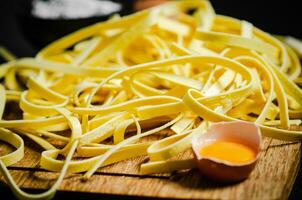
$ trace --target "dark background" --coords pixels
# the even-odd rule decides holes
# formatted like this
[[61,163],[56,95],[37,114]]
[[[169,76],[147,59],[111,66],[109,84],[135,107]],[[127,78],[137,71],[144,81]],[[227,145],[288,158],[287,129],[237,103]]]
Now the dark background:
[[[88,24],[94,23],[98,21],[106,19],[106,17],[91,18],[87,20],[79,20],[81,21],[72,20],[67,22],[68,25],[64,22],[50,20],[42,21],[32,19],[29,15],[30,5],[30,0],[0,0],[0,45],[4,46],[19,57],[29,56],[33,56],[42,46],[56,38]],[[284,1],[277,0],[273,1],[261,0],[211,0],[216,13],[230,16],[246,20],[265,31],[275,34],[286,35],[291,35],[302,39],[302,8],[299,4],[299,1],[290,0]],[[300,166],[300,170],[290,197],[290,199],[302,199],[302,174]],[[101,198],[101,196],[96,196],[78,193],[67,193],[59,192],[55,199],[66,199],[74,196],[78,199],[86,199]],[[132,10],[131,4],[135,1],[129,0],[120,0],[124,5],[122,14],[130,13]],[[1,198],[9,199],[13,198],[9,190],[5,187],[0,185],[0,190]],[[105,199],[120,199],[116,196],[111,197],[106,195]],[[46,33],[51,34],[45,37]],[[38,39],[43,38],[43,41]]]
[[[8,48],[18,56],[33,56],[40,48],[56,38],[81,27],[104,19],[106,18],[93,18],[78,22],[75,20],[71,20],[67,23],[49,20],[50,21],[34,21],[29,16],[30,5],[31,0],[0,0],[0,45],[6,46]],[[299,1],[291,0],[283,1],[277,0],[273,1],[263,0],[211,0],[212,3],[217,13],[231,16],[249,21],[263,30],[271,33],[285,35],[291,35],[302,39],[302,10],[299,5]],[[135,1],[131,0],[113,0],[122,2],[124,5],[122,12],[124,14],[131,12],[131,4]],[[43,38],[46,33],[51,34],[45,39]],[[39,41],[40,37],[44,39],[43,42]]]

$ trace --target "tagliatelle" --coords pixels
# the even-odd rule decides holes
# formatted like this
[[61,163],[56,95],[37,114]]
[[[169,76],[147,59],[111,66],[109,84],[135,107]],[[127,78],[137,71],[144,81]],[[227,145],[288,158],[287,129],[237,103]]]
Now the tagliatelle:
[[[16,59],[9,53],[1,48],[0,53],[8,62],[0,65],[0,78],[4,79],[0,86],[0,139],[16,148],[13,152],[0,158],[0,169],[16,196],[21,199],[39,199],[52,198],[67,172],[71,173],[86,172],[83,178],[88,180],[98,168],[138,156],[148,156],[149,161],[141,165],[140,174],[161,173],[192,168],[196,166],[192,159],[179,159],[179,155],[190,150],[192,137],[203,133],[213,122],[242,120],[254,122],[260,127],[264,136],[285,140],[302,140],[302,131],[289,131],[290,124],[300,125],[302,114],[302,91],[295,83],[301,81],[301,66],[297,55],[291,48],[271,35],[256,28],[250,23],[225,16],[216,15],[209,2],[202,0],[185,0],[172,2],[124,17],[114,17],[106,22],[101,22],[77,31],[54,42],[42,49],[35,58],[26,58]],[[17,186],[6,167],[16,163],[23,157],[24,147],[23,140],[19,135],[26,136],[46,150],[41,153],[40,167],[46,170],[60,172],[60,176],[50,190],[40,194],[27,194]],[[5,110],[13,102],[18,103],[23,116],[9,117]],[[170,128],[169,134],[162,135],[158,132]],[[128,132],[137,131],[134,135]]]

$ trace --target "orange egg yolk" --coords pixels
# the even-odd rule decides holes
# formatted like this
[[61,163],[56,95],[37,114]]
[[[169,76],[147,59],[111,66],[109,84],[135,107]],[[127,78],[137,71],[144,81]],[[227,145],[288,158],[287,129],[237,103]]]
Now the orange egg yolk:
[[240,164],[248,162],[254,159],[256,155],[255,151],[249,147],[245,145],[239,143],[224,141],[216,141],[212,143],[203,147],[200,151],[201,156],[209,158],[214,158],[219,160],[228,161],[233,163]]

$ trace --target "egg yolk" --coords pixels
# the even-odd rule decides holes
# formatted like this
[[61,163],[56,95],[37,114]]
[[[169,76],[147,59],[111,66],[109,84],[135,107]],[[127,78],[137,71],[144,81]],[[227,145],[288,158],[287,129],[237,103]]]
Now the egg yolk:
[[238,164],[245,163],[250,161],[254,159],[256,154],[251,148],[245,145],[233,142],[225,141],[216,141],[212,143],[203,147],[200,151],[201,156],[209,158],[213,158],[221,160],[227,161]]

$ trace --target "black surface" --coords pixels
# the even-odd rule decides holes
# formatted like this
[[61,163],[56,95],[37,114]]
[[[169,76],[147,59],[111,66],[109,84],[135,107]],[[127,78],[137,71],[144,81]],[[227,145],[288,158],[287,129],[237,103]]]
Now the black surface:
[[[212,3],[217,13],[235,17],[249,21],[258,27],[270,33],[286,35],[292,35],[299,38],[302,38],[302,21],[301,8],[298,1],[288,0],[290,1],[273,1],[273,2],[262,0],[237,1],[233,0],[213,0]],[[44,24],[39,24],[31,30],[23,30],[26,28],[24,20],[26,21],[26,17],[20,18],[20,10],[27,10],[29,0],[0,0],[0,44],[6,47],[19,57],[32,56],[39,50],[39,42],[35,42],[33,38],[28,37],[28,31],[31,32],[36,33],[36,37],[40,37],[41,33],[39,30],[47,31],[51,33],[51,26],[45,28]],[[89,199],[139,199],[136,197],[126,197],[106,195],[98,195],[82,193],[68,192],[58,192],[55,199],[68,199],[71,197],[88,200]],[[300,167],[299,173],[289,199],[302,199],[302,172]],[[9,189],[0,185],[0,199],[14,199]],[[130,9],[131,0],[123,0],[126,6],[122,13],[128,13]],[[84,23],[91,23],[96,22],[92,20]],[[15,17],[17,12],[19,17]],[[68,27],[66,31],[71,31]]]

